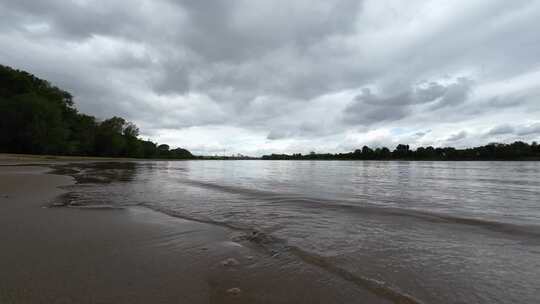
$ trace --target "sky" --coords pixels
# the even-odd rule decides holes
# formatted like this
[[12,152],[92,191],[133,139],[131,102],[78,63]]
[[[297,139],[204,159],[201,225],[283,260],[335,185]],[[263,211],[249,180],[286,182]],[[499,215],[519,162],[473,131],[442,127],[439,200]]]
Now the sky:
[[271,153],[348,152],[363,146],[394,148],[398,144],[466,147],[501,142],[540,140],[540,1],[508,0],[409,0],[213,0],[0,0],[0,64],[28,71],[72,93],[79,111],[104,119],[119,115],[139,126],[142,138],[188,149],[197,155],[240,154],[256,156]]

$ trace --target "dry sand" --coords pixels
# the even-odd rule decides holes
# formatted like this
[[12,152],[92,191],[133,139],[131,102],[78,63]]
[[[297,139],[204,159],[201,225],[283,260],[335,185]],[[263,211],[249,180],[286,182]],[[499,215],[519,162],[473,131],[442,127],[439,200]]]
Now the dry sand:
[[[233,232],[225,228],[176,218],[142,208],[134,208],[111,210],[94,210],[70,208],[46,208],[64,191],[57,187],[74,183],[71,177],[47,174],[48,168],[32,166],[0,166],[0,303],[253,303],[386,303],[379,298],[349,282],[337,280],[321,269],[282,257],[273,257],[262,251],[230,240]],[[14,161],[4,160],[4,164]]]

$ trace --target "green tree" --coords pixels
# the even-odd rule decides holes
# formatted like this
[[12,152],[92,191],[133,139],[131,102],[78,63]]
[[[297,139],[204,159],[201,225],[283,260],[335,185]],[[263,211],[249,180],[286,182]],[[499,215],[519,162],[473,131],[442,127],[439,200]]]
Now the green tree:
[[122,118],[114,116],[116,117],[111,118],[100,123],[97,129],[96,142],[96,151],[98,155],[103,156],[122,156],[126,145],[126,141],[123,135],[124,127],[126,121]]

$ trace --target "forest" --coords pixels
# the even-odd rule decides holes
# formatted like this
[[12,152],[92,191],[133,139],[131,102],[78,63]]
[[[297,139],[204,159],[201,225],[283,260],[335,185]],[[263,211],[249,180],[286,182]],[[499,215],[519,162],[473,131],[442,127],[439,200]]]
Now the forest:
[[414,150],[410,149],[409,145],[400,144],[392,151],[385,147],[373,149],[366,146],[349,153],[327,154],[320,154],[313,152],[305,155],[299,154],[274,154],[262,156],[262,159],[271,160],[434,160],[449,161],[468,160],[472,161],[481,160],[540,160],[540,147],[535,141],[531,144],[519,141],[510,144],[496,143],[491,143],[487,145],[478,147],[462,149],[458,149],[451,147],[438,148],[430,147],[420,147]]
[[78,112],[74,105],[73,95],[52,85],[48,81],[40,79],[29,73],[0,65],[0,153],[42,154],[61,155],[118,157],[145,158],[190,159],[195,157],[187,150],[180,148],[171,149],[166,143],[160,145],[151,141],[139,139],[139,130],[136,125],[120,117],[114,117],[100,121],[95,117]]

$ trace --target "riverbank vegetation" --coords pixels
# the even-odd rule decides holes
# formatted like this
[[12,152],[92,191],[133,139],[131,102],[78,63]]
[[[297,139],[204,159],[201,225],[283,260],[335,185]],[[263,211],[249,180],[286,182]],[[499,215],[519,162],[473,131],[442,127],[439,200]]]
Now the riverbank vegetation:
[[78,112],[74,105],[73,96],[67,92],[51,85],[48,81],[40,79],[29,73],[0,65],[0,153],[42,154],[88,156],[151,158],[189,159],[194,157],[188,150],[180,148],[171,149],[165,144],[159,145],[151,141],[139,139],[139,130],[136,125],[120,117],[114,117],[104,120],[99,120],[95,117]]
[[348,153],[328,154],[320,154],[313,152],[305,155],[299,154],[274,154],[262,156],[262,159],[273,160],[444,160],[530,160],[540,160],[540,146],[535,141],[531,144],[519,141],[510,144],[494,143],[478,147],[462,149],[457,149],[452,147],[438,148],[430,147],[420,147],[414,150],[410,149],[409,145],[400,144],[392,151],[385,147],[373,149],[366,146],[353,152]]

